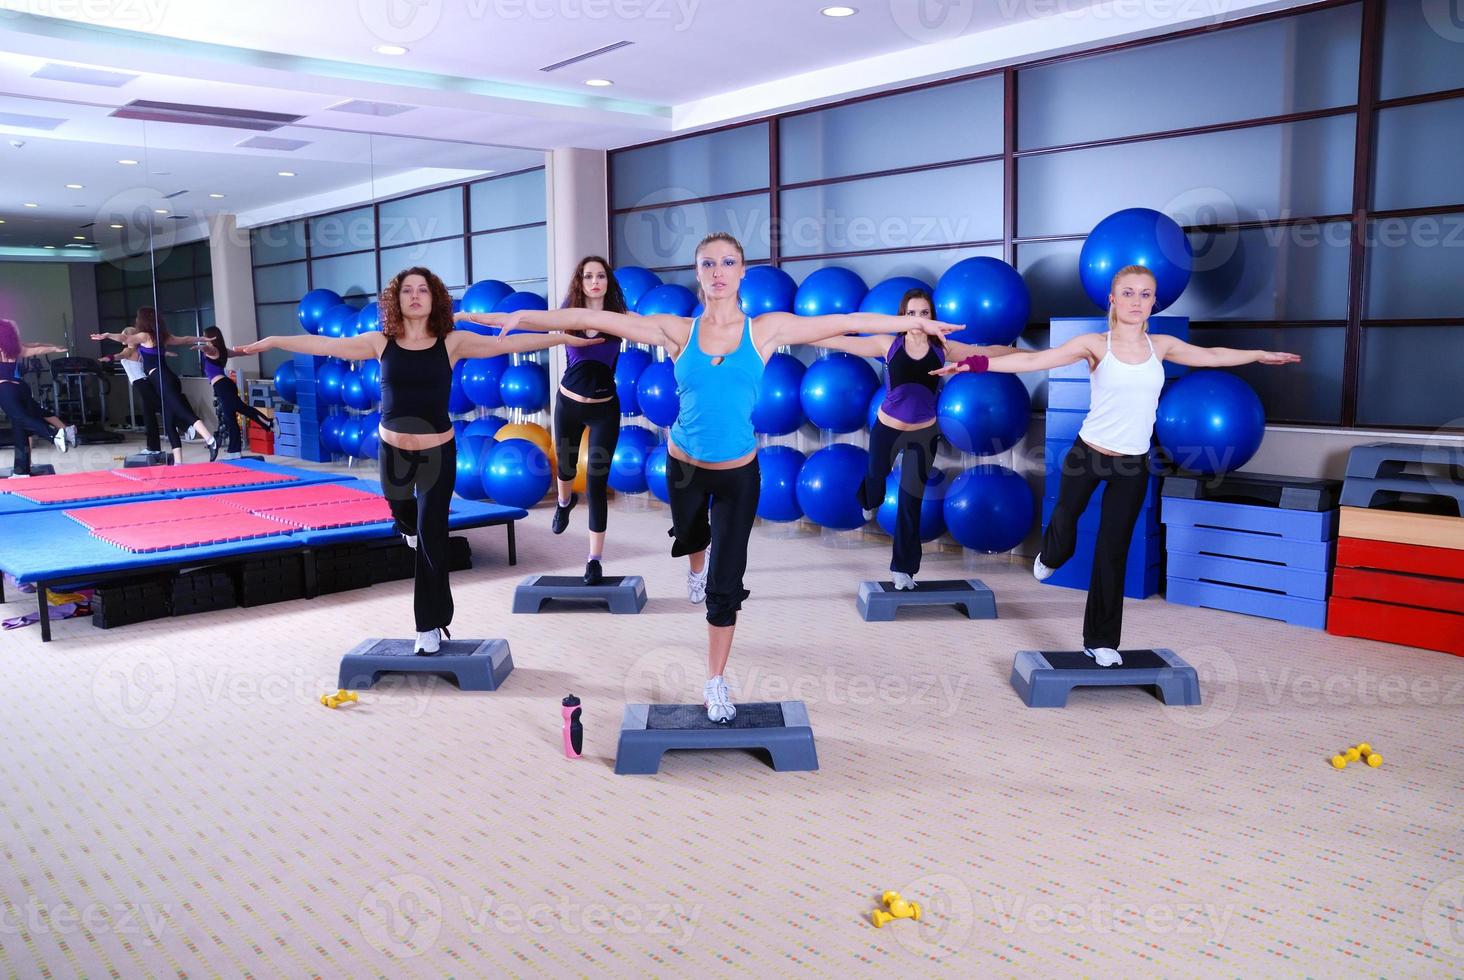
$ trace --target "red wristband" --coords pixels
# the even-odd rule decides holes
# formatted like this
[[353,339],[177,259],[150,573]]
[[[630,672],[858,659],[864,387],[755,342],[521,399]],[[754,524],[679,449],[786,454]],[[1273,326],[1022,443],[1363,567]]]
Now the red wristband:
[[989,358],[984,355],[973,355],[962,360],[960,363],[964,365],[972,372],[984,372],[988,370],[989,364]]

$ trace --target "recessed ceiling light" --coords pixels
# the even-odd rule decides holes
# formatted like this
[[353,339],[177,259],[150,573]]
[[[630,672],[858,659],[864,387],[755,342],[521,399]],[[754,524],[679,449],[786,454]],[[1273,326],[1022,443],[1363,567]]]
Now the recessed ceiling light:
[[207,196],[214,199],[221,199],[225,197],[225,195],[221,193],[211,193]]
[[137,165],[139,161],[132,159],[120,159],[116,162],[123,165]]
[[296,176],[296,173],[292,171],[279,171],[276,175],[283,177],[292,177]]
[[5,223],[4,219],[0,219],[0,224],[4,224]]
[[820,13],[827,17],[838,18],[853,16],[858,12],[856,8],[840,5],[823,8]]
[[172,176],[171,172],[165,171],[155,171],[151,174],[159,176]]
[[57,247],[54,245],[45,245],[44,248],[47,249],[54,249]]
[[68,189],[83,189],[83,185],[75,183],[69,183],[64,186]]
[[27,202],[22,206],[29,208],[37,208],[39,205],[35,203],[31,203]]
[[115,223],[110,225],[110,228],[115,229],[123,229],[124,225]]
[[154,209],[155,213],[157,214],[166,215],[170,212],[166,209]]
[[373,47],[372,51],[379,54],[393,56],[398,56],[407,53],[409,49],[403,46],[391,44],[380,44]]
[[614,83],[610,80],[597,78],[586,80],[585,85],[593,87],[608,87]]
[[76,241],[85,241],[85,236],[78,235],[72,237]]

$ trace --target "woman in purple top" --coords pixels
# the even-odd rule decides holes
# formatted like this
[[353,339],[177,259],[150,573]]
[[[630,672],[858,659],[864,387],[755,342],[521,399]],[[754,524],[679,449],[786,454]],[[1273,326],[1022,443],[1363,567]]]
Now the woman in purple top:
[[200,351],[205,376],[210,383],[219,407],[219,421],[228,439],[227,453],[236,458],[242,453],[242,437],[237,415],[242,414],[269,431],[273,431],[273,421],[242,401],[234,381],[228,377],[224,370],[230,356],[241,352],[229,348],[218,326],[209,326],[203,331],[208,343]]
[[[607,525],[608,477],[620,430],[620,406],[613,374],[623,343],[616,341],[581,347],[566,346],[567,366],[559,386],[554,415],[554,437],[556,452],[557,504],[550,527],[554,534],[563,534],[579,497],[572,490],[577,471],[579,451],[584,431],[589,431],[586,476],[588,503],[589,550],[583,580],[586,585],[598,585],[603,577],[601,562]],[[578,263],[562,307],[626,313],[623,293],[606,260],[598,256],[587,256]],[[456,319],[489,324],[490,315],[458,313]],[[589,339],[600,335],[596,330],[572,332]]]
[[67,348],[46,344],[27,344],[22,342],[18,326],[10,319],[0,319],[0,409],[8,417],[13,434],[14,456],[12,464],[12,477],[30,477],[30,439],[32,435],[42,436],[52,441],[59,453],[65,453],[75,442],[75,427],[66,425],[60,418],[47,414],[34,399],[27,384],[20,375],[20,362],[26,357],[52,353],[68,353]]
[[[868,473],[856,492],[868,522],[884,500],[887,477],[899,461],[901,472],[891,568],[896,589],[913,589],[921,561],[920,514],[926,482],[935,459],[940,436],[937,421],[937,395],[940,379],[932,374],[950,358],[958,360],[975,355],[994,357],[1014,352],[1013,347],[975,346],[951,341],[916,328],[896,337],[891,344],[885,336],[832,338],[816,345],[886,362],[885,396],[870,437]],[[904,293],[898,314],[928,320],[934,315],[930,294],[919,288]]]

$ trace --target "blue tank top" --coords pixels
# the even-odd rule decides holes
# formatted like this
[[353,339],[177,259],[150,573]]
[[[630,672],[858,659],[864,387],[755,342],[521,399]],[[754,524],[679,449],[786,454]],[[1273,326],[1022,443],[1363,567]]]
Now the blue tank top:
[[18,380],[18,361],[10,361],[0,360],[0,382],[14,382]]
[[159,351],[154,347],[138,344],[136,348],[141,358],[145,371],[149,373],[158,368],[159,364]]
[[213,381],[225,376],[225,372],[215,361],[204,356],[202,359],[205,379],[212,383]]
[[702,351],[699,341],[700,316],[693,319],[688,341],[674,365],[680,411],[670,433],[673,441],[688,457],[707,463],[726,462],[748,454],[756,448],[756,439],[751,416],[758,397],[764,366],[751,335],[751,319],[745,317],[739,346],[715,365],[711,356]]

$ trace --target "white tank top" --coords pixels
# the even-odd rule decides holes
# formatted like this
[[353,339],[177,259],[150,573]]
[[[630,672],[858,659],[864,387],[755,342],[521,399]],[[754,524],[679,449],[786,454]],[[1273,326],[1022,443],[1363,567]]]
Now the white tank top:
[[136,360],[120,359],[119,362],[127,376],[130,383],[146,377],[145,369],[140,360]]
[[1159,397],[1165,378],[1163,364],[1154,352],[1151,338],[1146,335],[1150,357],[1140,364],[1129,364],[1118,359],[1111,349],[1111,332],[1105,335],[1108,351],[1090,375],[1091,394],[1090,409],[1077,436],[1089,445],[1124,455],[1146,454],[1150,447]]

